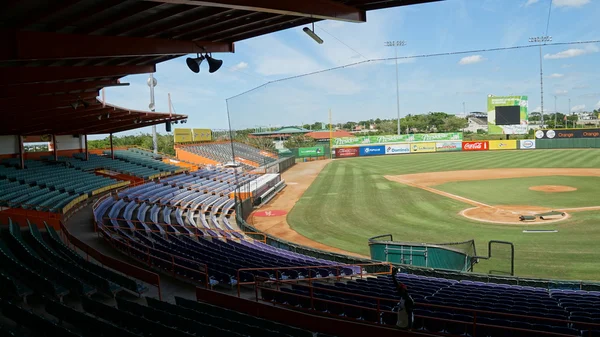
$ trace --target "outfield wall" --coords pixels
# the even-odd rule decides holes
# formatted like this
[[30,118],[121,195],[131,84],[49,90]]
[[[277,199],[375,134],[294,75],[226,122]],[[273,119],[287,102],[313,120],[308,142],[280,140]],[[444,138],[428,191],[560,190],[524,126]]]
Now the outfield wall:
[[554,149],[598,148],[600,148],[600,138],[569,138],[565,139],[536,139],[514,140],[458,141],[426,142],[404,143],[399,143],[379,145],[353,146],[346,146],[334,148],[334,154],[335,158],[363,157],[371,156],[392,155],[443,152],[474,151],[494,151],[517,150]]

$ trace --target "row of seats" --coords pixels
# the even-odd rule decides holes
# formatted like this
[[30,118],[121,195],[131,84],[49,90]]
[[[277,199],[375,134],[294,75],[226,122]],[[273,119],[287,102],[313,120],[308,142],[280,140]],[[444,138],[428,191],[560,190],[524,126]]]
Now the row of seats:
[[26,169],[18,169],[14,167],[12,160],[5,160],[0,163],[0,206],[29,209],[61,213],[67,212],[74,203],[81,201],[101,190],[121,186],[126,183],[113,179],[74,169],[59,163],[53,163],[29,160],[25,161]]
[[[490,328],[483,327],[477,329],[477,336],[529,336],[536,334],[530,330],[577,336],[596,335],[595,326],[586,323],[600,324],[600,318],[596,310],[600,304],[600,292],[551,290],[539,288],[489,284],[478,282],[448,280],[414,275],[397,274],[399,281],[405,284],[416,303],[415,314],[420,317],[415,321],[415,329],[436,333],[447,333],[461,335],[471,335],[473,315],[477,314],[477,323],[498,326]],[[261,295],[264,300],[305,308],[313,308],[320,312],[352,318],[379,322],[379,318],[373,315],[373,309],[390,310],[399,299],[390,276],[379,277],[332,284],[313,283],[313,297],[324,301],[301,300],[297,295],[309,296],[310,290],[309,286],[293,285],[291,289],[283,289],[284,293],[263,290]],[[382,314],[381,323],[394,325],[396,321],[395,314]],[[447,322],[448,320],[455,320],[466,323]],[[516,330],[502,329],[511,326]]]
[[[226,163],[234,161],[234,152],[235,156],[255,163],[260,166],[264,166],[277,160],[271,156],[267,155],[263,152],[251,146],[241,143],[233,142],[233,151],[231,143],[211,143],[199,145],[187,146],[181,149],[201,156],[221,163]],[[237,162],[246,169],[253,169],[254,167],[241,162]]]
[[20,226],[10,221],[8,231],[0,233],[0,266],[8,283],[12,283],[13,295],[18,298],[24,298],[33,291],[48,296],[59,299],[70,293],[85,295],[100,293],[111,297],[121,290],[127,290],[134,293],[141,294],[148,288],[127,277],[84,259],[62,242],[53,228],[46,225],[46,233],[40,232],[35,224],[29,224],[27,233],[22,233]]
[[[123,161],[156,169],[162,172],[173,173],[180,172],[182,171],[180,167],[173,165],[167,164],[150,156],[129,150],[115,150],[114,153],[114,157]],[[110,151],[104,151],[104,155],[110,155]]]
[[[205,169],[185,175],[179,175],[121,191],[118,195],[118,200],[107,198],[95,209],[95,217],[105,235],[115,241],[123,251],[128,251],[127,245],[133,247],[132,254],[139,254],[140,258],[148,251],[152,254],[157,268],[168,270],[174,267],[169,262],[175,258],[180,265],[190,268],[179,268],[178,273],[185,277],[202,282],[207,280],[198,270],[199,266],[207,265],[211,285],[223,284],[234,285],[240,282],[253,282],[255,276],[270,278],[285,278],[326,277],[339,274],[349,275],[357,273],[360,269],[344,268],[340,270],[336,268],[307,269],[306,266],[333,265],[331,261],[316,259],[276,248],[248,238],[238,232],[230,232],[238,227],[228,221],[233,212],[234,202],[229,197],[229,193],[236,187],[235,182],[242,183],[255,179],[253,175],[243,174],[235,178],[233,170],[212,170]],[[282,266],[297,267],[278,274],[273,270],[267,271],[241,272],[238,277],[237,270],[245,268],[273,268]],[[209,194],[224,188],[223,196]]]

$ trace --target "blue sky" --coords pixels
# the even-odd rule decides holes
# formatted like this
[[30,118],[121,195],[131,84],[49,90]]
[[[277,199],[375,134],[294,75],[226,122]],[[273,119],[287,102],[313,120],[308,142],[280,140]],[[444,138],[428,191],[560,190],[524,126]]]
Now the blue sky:
[[[450,0],[442,2],[368,12],[367,23],[360,24],[326,21],[315,24],[316,33],[326,42],[320,46],[306,35],[300,27],[236,43],[236,54],[213,54],[225,63],[217,73],[209,74],[204,63],[199,74],[188,71],[184,57],[159,64],[154,75],[157,79],[156,96],[157,111],[168,112],[167,93],[171,93],[175,112],[190,115],[185,127],[227,129],[227,110],[226,99],[274,80],[366,60],[394,57],[394,48],[384,47],[384,40],[405,40],[408,45],[398,48],[398,56],[408,56],[528,45],[528,37],[545,35],[550,0]],[[334,123],[396,116],[396,86],[394,61],[380,61],[271,84],[228,101],[233,128],[252,127],[260,125],[293,125],[327,120],[331,108]],[[439,111],[462,113],[464,101],[467,111],[485,111],[487,95],[529,95],[529,111],[540,110],[539,51],[538,47],[504,51],[486,52],[399,60],[400,115]],[[544,89],[544,112],[553,112],[556,94],[558,111],[567,111],[570,97],[572,111],[600,109],[600,44],[574,45],[543,47]],[[553,0],[548,33],[555,42],[600,40],[600,0]],[[134,109],[148,110],[149,94],[146,74],[124,78],[131,86],[106,89],[107,102]],[[158,126],[159,132],[164,132],[164,126]]]

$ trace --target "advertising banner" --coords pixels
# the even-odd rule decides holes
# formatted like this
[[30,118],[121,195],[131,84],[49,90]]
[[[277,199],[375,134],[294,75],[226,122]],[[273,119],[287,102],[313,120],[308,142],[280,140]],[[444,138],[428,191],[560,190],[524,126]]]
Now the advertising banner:
[[385,153],[386,155],[391,154],[403,154],[410,153],[410,144],[395,144],[393,145],[386,145],[385,148]]
[[357,147],[350,147],[346,148],[340,148],[334,149],[336,158],[355,157],[359,156],[359,148]]
[[466,142],[462,142],[462,150],[465,151],[485,151],[489,149],[489,146],[488,141],[470,141]]
[[535,149],[536,147],[536,141],[534,140],[519,140],[519,149]]
[[193,140],[196,142],[201,141],[212,141],[212,131],[209,129],[192,129],[193,136]]
[[437,143],[436,144],[436,152],[446,152],[461,151],[462,149],[462,142],[439,142]]
[[436,143],[414,143],[412,144],[411,145],[411,153],[420,153],[435,152],[436,150]]
[[315,146],[317,147],[312,147],[298,148],[298,156],[301,157],[318,157],[323,156],[325,152],[323,146]]
[[398,143],[430,142],[443,141],[463,141],[463,134],[460,132],[455,132],[453,133],[441,133],[419,134],[395,135],[364,136],[354,137],[350,137],[334,138],[333,143],[334,146],[371,145]]
[[528,134],[528,96],[498,96],[488,95],[487,101],[488,123],[488,134]]
[[174,143],[192,142],[193,141],[192,130],[190,129],[186,129],[176,128],[172,131],[174,131]]
[[517,149],[517,140],[492,140],[490,141],[489,142],[489,149],[492,150],[510,150]]
[[568,129],[546,130],[540,130],[536,131],[535,135],[537,139],[554,139],[577,138],[600,138],[600,128],[596,128],[594,129]]
[[365,146],[359,148],[359,152],[360,156],[367,156],[384,155],[385,153],[385,146]]

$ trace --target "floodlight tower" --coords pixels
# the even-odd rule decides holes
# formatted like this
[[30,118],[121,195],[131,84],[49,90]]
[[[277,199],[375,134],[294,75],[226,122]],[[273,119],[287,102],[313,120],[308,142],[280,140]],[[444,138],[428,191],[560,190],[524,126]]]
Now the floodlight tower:
[[[540,90],[541,106],[540,111],[541,127],[543,128],[544,123],[544,119],[543,115],[544,111],[543,90],[543,68],[542,63],[543,65],[542,56],[542,44],[539,45],[540,67]],[[532,43],[541,43],[545,44],[547,42],[551,42],[553,37],[549,36],[540,36],[538,37],[533,37],[529,38],[529,42]]]
[[[399,88],[398,69],[398,64],[397,47],[405,46],[406,45],[406,41],[401,40],[399,41],[387,41],[383,44],[387,47],[394,47],[395,53],[396,78],[396,82],[397,104],[397,134],[399,135],[401,134],[400,119],[399,92]],[[407,129],[407,134],[408,132],[408,127]]]

